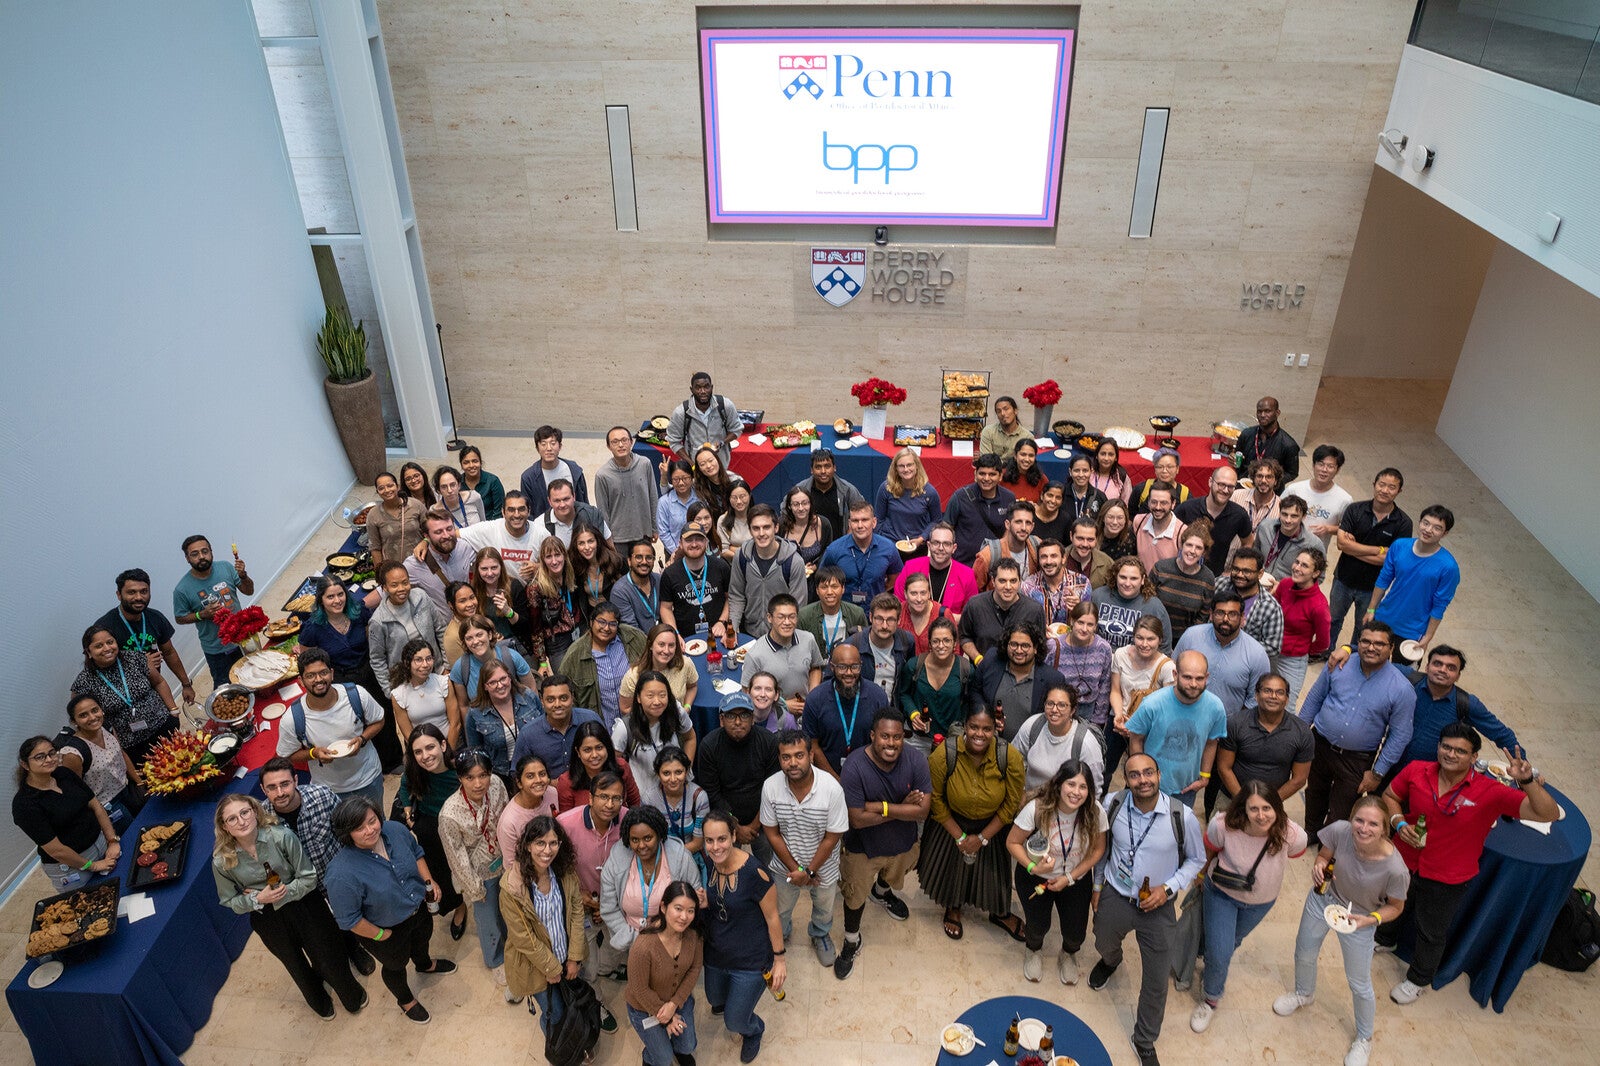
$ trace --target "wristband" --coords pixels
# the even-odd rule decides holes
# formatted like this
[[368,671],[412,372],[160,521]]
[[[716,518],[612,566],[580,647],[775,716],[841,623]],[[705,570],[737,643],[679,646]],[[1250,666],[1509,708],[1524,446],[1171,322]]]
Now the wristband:
[[1381,916],[1378,911],[1374,911],[1369,913],[1375,920],[1382,924],[1383,920]]
[[1350,644],[1343,644],[1339,646],[1339,650],[1345,651],[1347,653],[1351,653],[1353,650]]
[[882,817],[888,818],[889,814],[887,800],[882,801]]
[[777,949],[772,952],[775,958],[780,957],[786,955],[786,947],[781,949]]
[[1037,860],[1031,862],[1027,865],[1026,869],[1029,874],[1033,874],[1036,864],[1037,864]]
[[81,871],[88,871],[93,867],[94,860],[90,859],[83,864],[80,868]]
[[384,940],[387,936],[389,931],[385,929],[381,929],[371,938],[376,942]]
[[1410,825],[1407,821],[1400,817],[1397,821],[1391,824],[1391,829],[1394,833]]
[[967,838],[968,834],[963,831],[961,835],[958,839],[957,842],[958,845],[964,842]]
[[1201,779],[1210,779],[1212,775],[1211,772],[1202,770],[1199,774]]

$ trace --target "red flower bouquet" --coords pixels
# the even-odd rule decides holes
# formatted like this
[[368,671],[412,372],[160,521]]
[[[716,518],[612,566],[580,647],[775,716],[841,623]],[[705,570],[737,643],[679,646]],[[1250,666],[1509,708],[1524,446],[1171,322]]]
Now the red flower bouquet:
[[899,405],[907,399],[907,391],[884,379],[873,377],[855,384],[850,389],[851,395],[858,399],[860,406],[865,407],[883,405]]
[[1056,380],[1050,379],[1025,389],[1023,394],[1025,399],[1035,407],[1047,407],[1052,406],[1061,400],[1063,393]]
[[269,620],[265,612],[258,606],[252,606],[236,612],[221,610],[217,612],[213,619],[217,626],[219,638],[226,645],[240,645],[267,627]]

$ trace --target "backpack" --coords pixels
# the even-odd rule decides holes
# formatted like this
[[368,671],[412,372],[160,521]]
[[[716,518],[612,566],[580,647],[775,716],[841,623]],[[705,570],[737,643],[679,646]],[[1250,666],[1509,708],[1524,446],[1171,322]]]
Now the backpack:
[[[794,562],[800,557],[797,551],[788,555],[775,560],[779,568],[784,582],[786,586],[791,584],[791,575]],[[749,584],[749,572],[754,556],[754,547],[748,556],[742,549],[736,553],[736,559],[739,563],[741,580],[747,588]]]
[[[949,779],[955,768],[957,755],[955,741],[956,737],[950,736],[942,743],[946,753],[946,770],[945,787],[947,791]],[[996,733],[996,739],[1000,745],[997,751],[997,766],[1001,777],[1005,778],[1008,756],[1011,745]]]
[[[711,409],[715,411],[725,434],[736,430],[742,430],[744,422],[736,417],[733,425],[728,424],[726,414],[728,402],[724,396],[714,393],[711,403]],[[688,429],[692,417],[691,410],[692,398],[684,400],[682,407],[685,430],[685,439],[687,439]]]
[[1124,718],[1131,718],[1144,698],[1166,686],[1160,684],[1159,680],[1162,670],[1171,660],[1166,655],[1160,655],[1151,675],[1152,685],[1147,688],[1136,690],[1130,695],[1124,714]]
[[[289,708],[297,740],[302,748],[308,747],[306,732],[306,714],[303,695],[291,704]],[[364,716],[364,710],[357,685],[352,682],[345,682],[340,685],[345,691],[359,729],[363,729],[368,723]]]
[[[1181,866],[1185,847],[1185,831],[1182,806],[1174,802],[1170,804],[1169,812],[1172,823],[1172,828],[1178,849]],[[1125,788],[1114,797],[1108,810],[1107,826],[1114,826],[1116,816],[1121,807],[1131,794]]]
[[1572,972],[1585,972],[1600,956],[1600,917],[1596,911],[1594,894],[1585,890],[1573,888],[1560,908],[1551,927],[1540,961],[1555,968]]
[[[1454,690],[1457,720],[1459,724],[1470,724],[1470,712],[1469,695],[1457,685]],[[1420,683],[1426,684],[1426,673],[1411,668],[1407,673],[1408,679],[1414,686]]]
[[[1026,739],[1027,744],[1030,749],[1036,744],[1045,727],[1048,723],[1043,714],[1035,715],[1033,722],[1028,731]],[[1085,724],[1083,728],[1078,731],[1072,742],[1069,758],[1074,761],[1081,761],[1081,754],[1085,736],[1089,733],[1091,728]]]

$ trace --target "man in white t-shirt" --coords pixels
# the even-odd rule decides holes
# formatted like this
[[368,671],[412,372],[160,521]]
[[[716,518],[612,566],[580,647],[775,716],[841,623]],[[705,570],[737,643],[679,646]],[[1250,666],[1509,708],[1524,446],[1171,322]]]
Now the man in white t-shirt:
[[494,547],[500,552],[506,572],[516,572],[525,581],[531,577],[538,559],[538,544],[544,538],[535,535],[535,530],[529,519],[529,506],[526,498],[519,489],[506,492],[501,519],[476,523],[459,532],[458,541],[475,553],[485,547]]
[[[384,709],[359,685],[335,685],[331,661],[323,650],[307,648],[299,654],[300,679],[307,693],[281,720],[276,753],[297,763],[309,762],[312,781],[333,791],[340,800],[362,794],[381,804],[383,791],[381,759],[371,742],[384,726]],[[336,756],[328,751],[331,746],[354,739],[357,745],[351,752]],[[361,707],[352,707],[348,690],[353,690]]]
[[1313,451],[1313,473],[1310,479],[1293,483],[1285,489],[1285,495],[1295,495],[1306,501],[1308,506],[1305,523],[1310,532],[1319,538],[1325,551],[1338,529],[1345,510],[1353,500],[1351,494],[1333,481],[1346,460],[1341,448],[1325,443]]

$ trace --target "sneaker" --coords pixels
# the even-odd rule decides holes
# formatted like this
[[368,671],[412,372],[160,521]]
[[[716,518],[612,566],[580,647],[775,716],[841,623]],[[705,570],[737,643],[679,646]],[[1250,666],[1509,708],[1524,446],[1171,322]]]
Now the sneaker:
[[870,899],[884,908],[895,921],[906,921],[909,917],[909,906],[886,886],[875,884],[869,895]]
[[1023,974],[1026,980],[1033,983],[1038,983],[1042,976],[1042,952],[1030,950],[1025,952]]
[[1081,977],[1081,967],[1076,952],[1062,951],[1058,958],[1058,976],[1061,983],[1070,986],[1077,985]]
[[327,1003],[325,1007],[313,1007],[313,1011],[321,1020],[330,1021],[334,1019],[336,1014],[331,998]]
[[1153,1045],[1147,1046],[1140,1046],[1130,1034],[1129,1042],[1137,1057],[1141,1066],[1161,1066]]
[[836,959],[835,950],[831,939],[826,936],[812,936],[812,943],[819,962],[823,967],[831,967]]
[[427,1024],[430,1019],[429,1013],[418,1001],[413,1003],[411,1007],[403,1009],[403,1014],[411,1021],[418,1024]]
[[435,958],[430,969],[418,971],[421,973],[432,975],[442,975],[455,972],[457,968],[456,964],[452,961],[441,958]]
[[614,1015],[604,1004],[599,1004],[600,1020],[600,1028],[602,1032],[609,1034],[617,1032],[618,1028],[618,1023]]
[[538,1011],[537,1002],[533,996],[526,997],[526,1006],[530,1016],[538,1016]]
[[712,1005],[710,1009],[712,1016],[719,1016],[723,1015],[725,1009],[725,1005],[719,1005]]
[[1272,1010],[1279,1016],[1288,1017],[1302,1007],[1310,1005],[1313,1001],[1311,996],[1303,996],[1294,991],[1279,996],[1273,1001]]
[[362,949],[354,954],[351,963],[359,974],[363,976],[370,976],[376,971],[377,965],[372,956]]
[[675,1052],[674,1055],[676,1066],[696,1066],[696,1059],[692,1054],[688,1053]]
[[746,1036],[742,1038],[740,1057],[740,1062],[746,1064],[753,1062],[759,1054],[763,1033],[758,1033],[753,1036]]
[[359,1000],[354,1007],[346,1007],[348,1013],[354,1014],[358,1013],[368,1005],[369,999],[368,993],[363,989]]
[[859,939],[852,941],[847,936],[840,951],[833,963],[834,976],[840,980],[847,979],[853,968],[854,963],[861,953],[862,944]]
[[1097,991],[1103,988],[1117,968],[1101,960],[1095,964],[1091,971],[1088,982],[1089,989]]
[[1407,980],[1403,980],[1390,990],[1390,998],[1399,1005],[1408,1005],[1416,1001],[1424,993],[1424,989]]
[[1190,1023],[1191,1030],[1197,1034],[1205,1032],[1208,1027],[1215,1012],[1215,1008],[1212,1004],[1202,1001],[1191,1014]]
[[1379,942],[1374,942],[1374,950],[1375,954],[1395,954],[1396,950],[1396,945]]
[[1344,1066],[1367,1066],[1369,1060],[1372,1044],[1372,1040],[1359,1038],[1353,1041],[1344,1059]]

